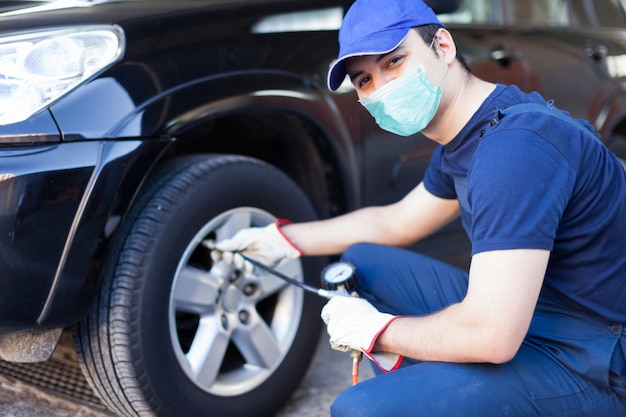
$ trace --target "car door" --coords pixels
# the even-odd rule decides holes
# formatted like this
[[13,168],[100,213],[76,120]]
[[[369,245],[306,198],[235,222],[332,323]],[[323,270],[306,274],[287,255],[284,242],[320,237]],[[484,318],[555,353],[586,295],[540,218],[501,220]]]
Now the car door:
[[504,23],[507,15],[507,3],[503,0],[464,0],[456,12],[439,16],[451,32],[458,48],[464,56],[471,70],[476,76],[492,82],[506,84],[514,84],[525,90],[531,88],[532,81],[529,77],[524,56],[521,51],[516,31]]
[[593,123],[597,121],[598,113],[594,106],[613,88],[607,62],[607,49],[604,37],[598,29],[590,26],[589,9],[578,1],[572,1],[572,9],[568,0],[510,0],[511,9],[506,23],[516,28],[531,82],[527,91],[538,91],[547,99],[554,99],[557,106],[567,110],[576,117],[588,119]]
[[626,94],[624,81],[626,81],[626,5],[625,1],[609,0],[572,0],[573,6],[578,4],[577,11],[585,9],[589,16],[588,31],[596,34],[590,37],[586,47],[586,54],[605,66],[607,74],[601,88],[592,104],[587,111],[588,116],[596,125],[608,147],[622,159],[626,161],[626,131],[624,122],[626,118]]

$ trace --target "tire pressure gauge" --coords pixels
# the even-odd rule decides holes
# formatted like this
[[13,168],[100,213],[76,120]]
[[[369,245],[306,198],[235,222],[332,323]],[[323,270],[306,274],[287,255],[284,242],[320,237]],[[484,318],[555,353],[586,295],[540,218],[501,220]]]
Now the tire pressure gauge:
[[[344,289],[349,292],[356,288],[358,278],[355,266],[353,264],[346,262],[338,262],[329,265],[323,270],[321,275],[322,279],[322,287],[327,290],[332,291],[340,290]],[[352,360],[352,385],[357,385],[359,378],[359,363],[362,358],[362,352],[359,350],[350,349],[350,356]],[[356,297],[358,296],[355,291],[351,296]]]
[[348,262],[337,262],[329,265],[323,270],[321,275],[322,279],[322,288],[329,290],[337,290],[343,288],[345,288],[348,292],[357,287],[357,274],[355,266]]

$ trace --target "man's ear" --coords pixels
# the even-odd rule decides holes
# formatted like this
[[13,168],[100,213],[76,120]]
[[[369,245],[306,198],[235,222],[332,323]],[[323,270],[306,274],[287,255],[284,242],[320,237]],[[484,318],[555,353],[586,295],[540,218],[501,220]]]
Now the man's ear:
[[452,64],[456,57],[456,46],[450,32],[443,28],[440,28],[435,35],[433,47],[437,52],[440,57],[445,60],[448,65]]

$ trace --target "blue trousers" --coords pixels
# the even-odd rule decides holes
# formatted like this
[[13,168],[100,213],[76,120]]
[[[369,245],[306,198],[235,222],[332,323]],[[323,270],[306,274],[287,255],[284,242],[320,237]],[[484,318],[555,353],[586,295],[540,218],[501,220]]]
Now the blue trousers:
[[[546,288],[542,293],[526,339],[514,359],[506,364],[469,364],[405,361],[400,369],[362,382],[340,394],[331,407],[332,417],[407,417],[411,416],[492,417],[503,416],[626,417],[626,367],[624,357],[626,338],[622,325],[604,322],[596,317],[589,317],[567,306]],[[367,299],[381,311],[403,315],[423,315],[440,310],[463,299],[467,290],[468,272],[406,250],[370,244],[359,244],[347,249],[342,258],[357,265],[358,279],[358,295]]]

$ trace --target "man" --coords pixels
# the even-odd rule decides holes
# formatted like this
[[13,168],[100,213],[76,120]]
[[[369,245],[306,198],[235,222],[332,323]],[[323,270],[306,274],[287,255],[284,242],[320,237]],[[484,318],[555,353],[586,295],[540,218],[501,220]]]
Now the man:
[[[626,176],[620,162],[604,148],[587,122],[575,121],[536,94],[525,95],[519,89],[485,82],[468,72],[450,34],[422,0],[357,0],[348,12],[339,34],[340,54],[329,70],[328,87],[335,91],[348,74],[362,102],[383,129],[405,136],[420,132],[440,145],[422,182],[399,202],[385,206],[366,208],[325,221],[297,224],[277,224],[244,230],[216,247],[239,263],[238,251],[271,264],[297,256],[340,253],[358,269],[360,298],[334,296],[322,310],[333,347],[359,349],[366,353],[385,373],[344,391],[332,406],[332,416],[626,416],[626,335]],[[470,273],[399,248],[433,233],[460,214],[473,246]]]

